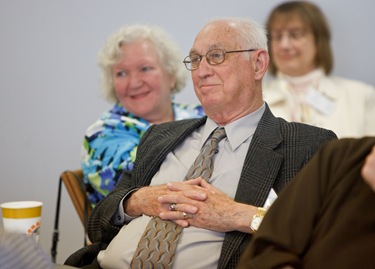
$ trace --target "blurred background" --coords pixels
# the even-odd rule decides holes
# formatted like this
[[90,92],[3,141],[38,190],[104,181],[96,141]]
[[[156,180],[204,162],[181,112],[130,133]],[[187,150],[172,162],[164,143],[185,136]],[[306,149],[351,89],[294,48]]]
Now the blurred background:
[[[191,0],[187,1],[165,0],[154,1],[150,0],[125,1],[117,0],[105,1],[101,0],[0,0],[0,122],[1,126],[0,139],[0,202],[20,200],[39,200],[44,202],[40,243],[46,251],[50,252],[52,240],[59,176],[65,169],[80,169],[80,149],[84,133],[87,127],[97,119],[100,113],[109,109],[111,105],[99,97],[99,69],[97,65],[97,53],[104,43],[108,36],[124,24],[139,23],[152,23],[163,27],[180,45],[183,56],[187,55],[197,32],[207,20],[215,17],[230,16],[251,17],[263,24],[269,12],[276,4],[284,1],[236,0],[232,1],[216,0]],[[334,74],[363,81],[375,85],[374,65],[375,55],[373,46],[375,39],[373,35],[375,2],[366,0],[349,1],[315,0],[328,18],[333,34],[332,42],[335,59]],[[83,228],[64,186],[63,186],[60,219],[60,239],[58,245],[57,263],[62,263],[73,252],[83,246]],[[188,103],[198,103],[190,82],[187,87],[174,98],[179,102]]]

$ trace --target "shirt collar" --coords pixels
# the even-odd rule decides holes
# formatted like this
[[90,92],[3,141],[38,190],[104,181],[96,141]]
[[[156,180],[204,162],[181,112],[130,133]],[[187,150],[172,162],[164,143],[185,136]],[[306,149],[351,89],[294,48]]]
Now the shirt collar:
[[[232,122],[224,127],[227,135],[227,139],[229,142],[233,150],[234,150],[250,137],[253,135],[263,114],[265,110],[265,102],[258,110],[257,110],[247,115]],[[210,118],[207,118],[201,138],[199,143],[200,149],[204,143],[213,131],[217,128],[223,126],[220,126]]]

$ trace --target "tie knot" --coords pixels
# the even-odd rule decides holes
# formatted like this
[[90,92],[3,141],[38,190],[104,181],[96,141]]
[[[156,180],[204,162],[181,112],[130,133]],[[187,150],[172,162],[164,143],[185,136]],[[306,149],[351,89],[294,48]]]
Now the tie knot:
[[215,129],[213,133],[211,138],[213,139],[217,139],[219,141],[226,137],[226,133],[224,128],[222,127]]

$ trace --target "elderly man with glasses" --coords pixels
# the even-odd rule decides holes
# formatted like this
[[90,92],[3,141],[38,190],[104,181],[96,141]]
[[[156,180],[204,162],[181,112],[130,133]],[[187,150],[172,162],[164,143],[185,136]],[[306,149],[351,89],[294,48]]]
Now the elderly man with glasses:
[[96,206],[89,220],[88,233],[93,244],[76,252],[67,260],[67,264],[78,266],[89,264],[87,268],[235,268],[243,249],[251,238],[264,211],[263,207],[272,189],[278,194],[306,163],[323,143],[337,137],[332,131],[297,123],[289,123],[279,118],[274,117],[262,97],[262,79],[268,66],[267,38],[263,27],[251,20],[231,18],[209,21],[197,35],[189,54],[184,60],[184,64],[191,73],[195,92],[203,106],[207,116],[200,119],[186,120],[151,126],[145,134],[138,148],[136,161],[132,172],[125,172],[112,193]]

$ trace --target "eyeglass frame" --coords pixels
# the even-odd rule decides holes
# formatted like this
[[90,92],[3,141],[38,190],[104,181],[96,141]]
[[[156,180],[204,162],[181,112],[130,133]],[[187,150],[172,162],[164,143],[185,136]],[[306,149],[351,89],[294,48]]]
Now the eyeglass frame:
[[[222,49],[212,49],[208,51],[207,51],[205,55],[194,54],[192,55],[197,55],[200,57],[199,64],[197,67],[198,68],[193,68],[189,69],[187,65],[192,63],[190,59],[190,61],[187,61],[186,59],[191,57],[191,55],[186,56],[183,61],[184,64],[187,70],[192,71],[199,69],[201,61],[202,61],[203,57],[205,57],[208,64],[212,65],[213,66],[221,64],[225,61],[225,55],[228,53],[249,52],[258,50],[259,49],[254,49],[238,50],[226,51]],[[218,63],[211,63],[211,59],[206,56],[211,52],[215,50],[222,51],[223,53],[223,61],[222,61]]]

